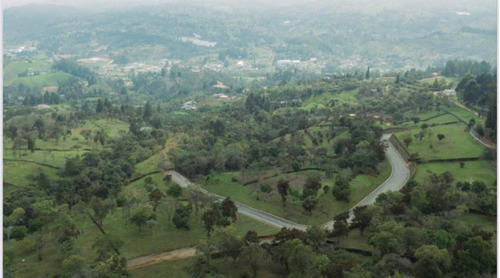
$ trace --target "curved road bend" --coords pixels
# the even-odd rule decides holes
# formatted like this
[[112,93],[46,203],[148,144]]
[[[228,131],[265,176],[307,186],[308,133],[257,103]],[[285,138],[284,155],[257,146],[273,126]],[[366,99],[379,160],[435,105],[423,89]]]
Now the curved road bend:
[[[256,209],[240,203],[239,202],[235,202],[236,207],[238,208],[238,212],[242,214],[262,222],[273,226],[279,228],[285,227],[291,229],[293,228],[305,231],[308,226],[306,225],[298,224],[288,220],[266,212],[261,210]],[[166,173],[172,175],[172,180],[178,184],[182,187],[186,188],[190,186],[191,182],[176,171],[167,171]],[[202,188],[199,188],[200,192],[212,196],[217,199],[224,200],[226,197],[211,193],[206,190]]]
[[[389,178],[357,204],[353,208],[374,203],[378,195],[389,190],[394,191],[398,191],[405,185],[409,178],[410,172],[406,162],[393,145],[388,141],[388,147],[386,151],[386,155],[392,167],[392,171]],[[293,228],[305,231],[308,226],[296,223],[274,215],[248,206],[237,202],[234,202],[238,209],[238,212],[254,219],[273,226],[280,228],[284,227],[289,228]],[[172,180],[180,186],[186,188],[192,185],[191,182],[176,171],[167,171],[166,173],[172,175]],[[218,199],[225,199],[225,197],[211,193],[204,189],[200,188],[199,190],[203,193],[214,197]],[[334,221],[332,220],[322,225],[322,227],[329,229],[333,229],[333,225]],[[384,134],[380,140],[388,140],[391,135],[392,134]],[[351,208],[349,221],[354,217]]]
[[484,146],[491,149],[496,149],[496,146],[487,144],[488,143],[484,142],[482,138],[477,131],[473,128],[470,129],[470,134],[473,138]]
[[[408,180],[410,176],[410,171],[408,166],[405,160],[396,149],[388,140],[392,134],[383,134],[381,140],[387,140],[388,146],[386,151],[386,155],[390,163],[392,170],[390,177],[386,180],[378,187],[353,207],[349,212],[349,217],[348,221],[350,222],[354,217],[353,209],[358,206],[363,206],[375,203],[377,197],[382,193],[388,191],[398,191],[405,185]],[[334,220],[332,220],[322,225],[323,228],[328,229],[333,229]]]

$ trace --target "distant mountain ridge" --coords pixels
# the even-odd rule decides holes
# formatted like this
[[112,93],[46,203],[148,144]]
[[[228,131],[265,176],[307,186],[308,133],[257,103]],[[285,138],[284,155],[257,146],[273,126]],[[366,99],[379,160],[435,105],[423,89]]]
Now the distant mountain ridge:
[[85,14],[84,12],[72,7],[67,6],[55,5],[30,4],[28,5],[10,8],[3,10],[4,38],[4,42],[20,42],[28,40],[31,38],[37,38],[38,36],[47,26],[55,24],[78,17]]

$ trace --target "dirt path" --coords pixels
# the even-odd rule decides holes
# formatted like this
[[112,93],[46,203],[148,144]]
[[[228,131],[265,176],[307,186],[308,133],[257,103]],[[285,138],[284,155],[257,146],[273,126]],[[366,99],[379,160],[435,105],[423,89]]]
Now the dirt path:
[[134,259],[132,259],[127,262],[127,266],[129,270],[135,269],[167,261],[172,261],[190,258],[196,256],[196,249],[193,247],[189,247],[187,248],[183,248],[170,251],[153,255],[142,256]]

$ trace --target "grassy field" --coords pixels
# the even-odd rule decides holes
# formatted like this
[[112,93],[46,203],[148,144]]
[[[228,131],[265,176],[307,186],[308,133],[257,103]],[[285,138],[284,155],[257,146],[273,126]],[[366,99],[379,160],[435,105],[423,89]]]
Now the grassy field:
[[422,79],[421,78],[420,82],[423,83],[430,85],[434,84],[435,80],[436,79],[437,79],[439,83],[444,82],[447,84],[451,82],[455,83],[453,84],[458,84],[459,80],[457,78],[453,78],[438,76],[440,77],[434,77]]
[[73,77],[74,79],[74,76],[70,74],[63,72],[59,72],[51,72],[37,76],[33,76],[19,77],[10,84],[16,86],[21,83],[26,86],[34,88],[35,87],[41,88],[45,86],[57,86],[59,82],[67,80]]
[[[395,125],[389,125],[382,123],[377,122],[376,124],[381,127],[385,129],[389,128],[402,127],[411,127],[420,126],[424,123],[427,123],[429,125],[436,124],[436,125],[449,122],[458,121],[455,116],[445,114],[448,112],[433,110],[420,113],[412,110],[413,111],[408,111],[404,113],[404,117],[408,119],[415,117],[419,118],[421,120],[416,125],[413,120],[409,120]],[[431,119],[428,118],[435,117],[435,116],[439,116],[438,117]]]
[[67,151],[56,151],[38,150],[32,153],[28,151],[24,152],[23,150],[21,156],[14,156],[12,150],[5,150],[3,155],[4,159],[19,159],[36,162],[43,163],[57,167],[63,167],[67,159],[76,157],[77,155],[81,156],[88,151],[83,150]]
[[[428,128],[431,132],[430,136],[426,135],[421,141],[413,136],[421,131],[421,129],[416,129],[395,134],[401,143],[406,135],[410,135],[413,141],[410,144],[408,148],[410,153],[418,153],[422,159],[444,159],[453,158],[476,157],[481,156],[484,150],[483,146],[476,142],[465,129],[465,125],[461,124],[451,124],[453,125],[440,126]],[[441,141],[438,140],[437,135],[439,133],[444,134],[445,138]],[[429,148],[431,144],[433,148]]]
[[431,125],[436,124],[436,125],[440,124],[453,122],[457,122],[458,120],[457,118],[450,114],[446,114],[429,120],[418,124],[422,125],[420,124],[424,123]]
[[14,161],[3,161],[3,181],[14,185],[21,186],[28,186],[34,182],[30,179],[28,175],[38,173],[42,171],[50,177],[56,177],[58,170],[49,167],[45,167],[40,165]]
[[[45,86],[49,86],[58,85],[58,82],[66,80],[74,76],[70,74],[64,72],[51,70],[51,65],[49,62],[39,61],[34,61],[30,63],[26,61],[13,61],[3,68],[3,78],[4,86],[16,86],[21,83],[29,87],[37,87],[41,88]],[[32,72],[38,71],[46,73],[39,75],[35,76],[31,76],[19,77],[18,74],[27,71]]]
[[[290,187],[300,191],[307,176],[315,173],[318,174],[318,171],[310,171],[291,174],[285,174],[253,185],[243,186],[237,182],[233,182],[231,178],[238,178],[238,173],[222,173],[213,175],[209,181],[202,186],[212,192],[220,195],[230,197],[234,200],[296,222],[302,224],[322,224],[332,219],[334,215],[350,209],[383,182],[387,179],[391,171],[390,166],[385,162],[378,167],[383,170],[378,177],[359,175],[353,180],[350,183],[352,191],[350,198],[350,202],[339,202],[335,200],[331,192],[325,195],[321,189],[319,192],[319,202],[316,208],[311,215],[304,211],[299,200],[294,200],[293,196],[288,195],[287,212],[283,211],[281,199],[276,189],[276,183],[281,178],[290,180]],[[261,184],[268,183],[274,190],[270,193],[262,193],[259,189]],[[333,184],[333,179],[322,176],[322,184],[327,185],[331,188]]]
[[459,162],[428,163],[418,165],[418,170],[414,179],[422,183],[428,176],[430,171],[436,174],[440,174],[447,171],[451,173],[456,181],[481,181],[488,185],[493,184],[497,180],[495,162],[482,160],[480,161],[473,161],[465,162],[464,168],[460,168]]
[[[67,136],[65,140],[63,136],[60,136],[58,142],[55,138],[45,139],[35,139],[35,148],[40,148],[42,151],[47,149],[64,150],[72,150],[100,148],[100,145],[95,143],[93,140],[94,135],[100,130],[104,130],[108,138],[118,136],[123,131],[128,131],[128,123],[118,120],[110,120],[101,119],[97,120],[88,120],[79,127],[71,130],[71,135]],[[17,116],[12,118],[5,124],[8,125],[25,125],[32,126],[36,118],[34,117]],[[92,130],[92,135],[87,142],[81,132],[85,130]],[[12,141],[4,136],[4,148],[12,148]],[[50,123],[51,121],[45,115],[44,121]]]
[[451,107],[444,108],[446,109],[446,110],[455,114],[460,118],[466,121],[467,122],[471,119],[475,119],[476,123],[481,123],[485,120],[480,118],[476,115],[461,107],[455,105],[451,105]]
[[34,61],[30,63],[26,61],[13,61],[3,68],[3,85],[8,86],[12,85],[15,81],[19,79],[18,74],[28,70],[31,72],[38,71],[43,71],[45,72],[50,70],[51,66],[49,62],[38,61]]
[[[94,131],[98,131],[102,129],[106,132],[107,136],[114,137],[118,135],[122,131],[128,131],[129,127],[129,124],[125,122],[116,119],[112,120],[98,119],[100,120],[94,120],[86,121],[81,127],[72,130],[72,134],[80,135],[81,131],[87,129]],[[83,136],[80,137],[83,139]]]
[[[61,137],[58,143],[53,139],[43,140],[37,139],[34,146],[41,149],[32,153],[26,150],[26,146],[15,157],[11,149],[12,145],[11,140],[4,137],[4,142],[3,159],[25,160],[30,162],[12,161],[4,160],[3,176],[5,182],[10,183],[15,186],[10,186],[4,187],[4,193],[8,194],[14,190],[16,186],[28,186],[34,183],[29,176],[43,170],[50,177],[56,178],[59,170],[41,165],[32,162],[42,163],[61,168],[63,168],[67,159],[81,156],[88,151],[84,149],[102,148],[91,140],[88,143],[81,134],[81,130],[88,129],[93,130],[94,133],[102,128],[106,131],[109,137],[117,136],[122,131],[128,130],[128,124],[122,121],[99,120],[95,121],[88,121],[80,128],[72,130],[72,135],[67,137],[64,141]],[[11,122],[22,121],[24,120],[18,117]]]

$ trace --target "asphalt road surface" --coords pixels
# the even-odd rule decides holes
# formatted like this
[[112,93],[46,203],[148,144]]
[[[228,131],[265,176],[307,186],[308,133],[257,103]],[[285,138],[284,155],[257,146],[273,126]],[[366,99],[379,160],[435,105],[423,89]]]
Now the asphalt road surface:
[[[374,203],[379,194],[388,191],[398,191],[405,185],[408,180],[410,175],[410,171],[406,162],[393,145],[388,141],[388,147],[386,151],[386,155],[390,163],[392,170],[390,177],[383,183],[352,208],[350,212],[350,216],[349,220],[352,220],[353,216],[352,210],[357,206],[369,205]],[[289,228],[293,228],[305,231],[308,226],[296,223],[257,209],[248,206],[237,202],[234,202],[238,209],[238,212],[254,219],[273,226],[280,228],[284,227]],[[187,188],[193,184],[191,182],[176,171],[168,171],[165,173],[171,175],[173,181],[183,188]],[[204,189],[199,188],[200,191],[205,194],[210,195],[218,199],[223,199],[226,197],[211,193]],[[333,225],[334,221],[333,220],[321,225],[327,229],[333,229]],[[380,140],[388,140],[391,134],[384,134]]]
[[[392,172],[388,179],[363,199],[350,210],[350,216],[348,220],[350,222],[354,218],[353,209],[358,206],[362,206],[371,204],[375,203],[376,199],[381,193],[389,191],[398,191],[405,185],[408,180],[410,176],[410,171],[408,165],[404,159],[392,144],[388,140],[392,134],[385,134],[382,136],[382,140],[387,140],[388,146],[386,152],[386,156],[388,159],[392,168]],[[333,229],[334,220],[332,220],[322,225],[323,228],[328,229]]]
[[[242,214],[267,224],[280,228],[284,227],[292,229],[293,228],[305,231],[308,226],[306,225],[298,224],[293,222],[269,213],[248,206],[237,202],[235,202],[236,207],[238,208],[238,212]],[[166,174],[170,174],[172,176],[172,180],[182,187],[186,188],[192,185],[192,183],[188,179],[184,177],[176,171],[167,171]],[[199,188],[200,192],[212,196],[217,199],[223,200],[225,197],[209,192],[203,188]]]

